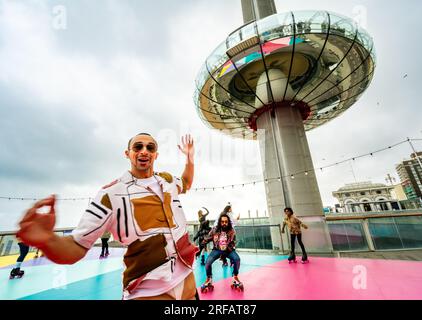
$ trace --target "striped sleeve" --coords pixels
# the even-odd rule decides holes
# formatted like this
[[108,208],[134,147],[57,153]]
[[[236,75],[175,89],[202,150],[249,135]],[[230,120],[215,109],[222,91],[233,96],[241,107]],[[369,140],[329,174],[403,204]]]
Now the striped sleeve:
[[77,227],[73,231],[71,235],[77,243],[86,248],[90,249],[96,241],[99,238],[107,231],[110,229],[112,221],[112,208],[110,198],[106,191],[101,190],[93,200],[89,204],[82,216]]

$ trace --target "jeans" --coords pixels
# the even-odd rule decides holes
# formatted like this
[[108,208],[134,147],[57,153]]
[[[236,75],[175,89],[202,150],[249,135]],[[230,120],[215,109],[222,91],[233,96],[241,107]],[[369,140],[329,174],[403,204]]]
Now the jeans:
[[219,250],[214,248],[208,256],[205,266],[207,277],[212,277],[212,265],[215,260],[219,259],[220,256],[223,255],[230,259],[230,260],[233,265],[233,275],[236,276],[238,275],[240,266],[240,258],[239,256],[234,250],[229,253],[226,251]]

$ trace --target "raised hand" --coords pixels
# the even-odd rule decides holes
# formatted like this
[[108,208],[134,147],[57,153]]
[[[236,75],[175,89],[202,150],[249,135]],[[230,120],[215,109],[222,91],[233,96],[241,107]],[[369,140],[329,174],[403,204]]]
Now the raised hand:
[[182,136],[181,141],[182,142],[181,145],[178,145],[179,150],[184,154],[186,155],[188,160],[193,161],[194,149],[194,143],[193,138],[189,135],[184,135],[186,136]]
[[[54,233],[53,232],[54,227],[55,223],[55,210],[54,206],[56,200],[54,195],[41,200],[34,204],[34,206],[28,210],[23,218],[19,223],[20,229],[16,236],[27,245],[37,247],[41,247],[46,244]],[[46,206],[50,208],[48,213],[39,213],[39,209]]]

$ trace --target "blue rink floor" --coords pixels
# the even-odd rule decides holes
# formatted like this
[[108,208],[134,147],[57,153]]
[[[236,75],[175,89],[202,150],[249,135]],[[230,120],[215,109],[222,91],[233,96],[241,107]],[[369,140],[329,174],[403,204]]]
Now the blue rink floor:
[[[123,266],[122,257],[125,249],[117,248],[110,248],[110,257],[99,260],[100,248],[94,246],[84,259],[73,265],[56,265],[44,257],[29,260],[24,262],[21,268],[26,273],[22,279],[9,279],[10,271],[13,265],[5,266],[0,269],[0,277],[2,284],[0,288],[0,300],[15,300],[19,299],[26,300],[120,300],[122,296],[122,278]],[[241,261],[240,277],[246,272],[286,259],[286,256],[266,255],[245,253],[240,253]],[[221,261],[217,260],[213,265],[213,278],[215,282],[231,277],[231,268],[222,266]],[[194,266],[194,272],[198,288],[206,279],[205,267],[200,265],[198,259]]]

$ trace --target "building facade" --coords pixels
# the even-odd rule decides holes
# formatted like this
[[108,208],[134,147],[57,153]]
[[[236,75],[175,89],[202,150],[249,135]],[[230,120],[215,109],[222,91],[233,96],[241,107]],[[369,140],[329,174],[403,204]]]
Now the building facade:
[[374,183],[368,181],[363,182],[347,184],[331,194],[338,200],[341,205],[336,208],[343,213],[376,212],[394,210],[400,210],[400,204],[396,199],[392,197],[392,191],[394,190],[394,186],[389,186],[379,183]]
[[409,159],[402,161],[400,164],[396,165],[396,170],[400,178],[402,186],[406,195],[409,200],[418,199],[422,199],[422,169],[420,164],[422,160],[422,152],[418,152],[416,153],[412,153]]

